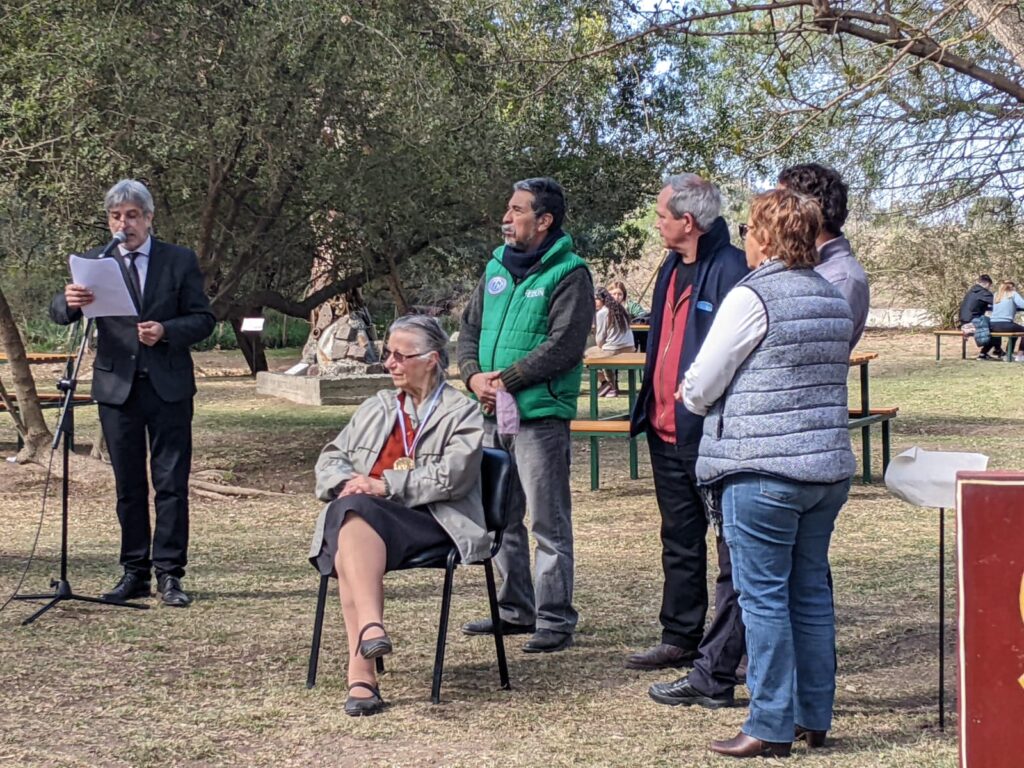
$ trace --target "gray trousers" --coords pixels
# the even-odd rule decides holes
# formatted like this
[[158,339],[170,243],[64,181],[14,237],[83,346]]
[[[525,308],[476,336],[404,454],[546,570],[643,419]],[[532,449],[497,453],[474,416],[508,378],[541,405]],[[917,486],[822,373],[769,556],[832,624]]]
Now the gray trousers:
[[[514,436],[497,435],[495,421],[488,419],[485,423],[485,445],[507,449],[514,457],[515,473],[508,510],[508,522],[495,563],[503,582],[497,594],[501,619],[518,624],[536,624],[537,628],[572,634],[579,616],[572,605],[574,570],[574,561],[569,472],[571,457],[571,439],[569,422],[563,419],[543,418],[521,422],[519,434]],[[531,580],[529,538],[525,524],[526,509],[530,511],[532,533],[536,541],[534,574]]]

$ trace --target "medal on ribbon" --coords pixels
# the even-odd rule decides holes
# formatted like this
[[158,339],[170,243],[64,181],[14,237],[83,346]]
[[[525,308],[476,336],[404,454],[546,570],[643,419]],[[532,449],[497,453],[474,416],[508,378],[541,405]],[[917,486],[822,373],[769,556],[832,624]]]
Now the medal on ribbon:
[[432,397],[426,413],[415,431],[411,444],[408,439],[404,409],[405,400],[404,395],[397,400],[397,418],[403,443],[403,450],[405,455],[395,460],[392,469],[400,471],[409,471],[415,469],[415,453],[416,447],[428,421],[436,409],[442,392],[447,383],[442,381],[435,391]]

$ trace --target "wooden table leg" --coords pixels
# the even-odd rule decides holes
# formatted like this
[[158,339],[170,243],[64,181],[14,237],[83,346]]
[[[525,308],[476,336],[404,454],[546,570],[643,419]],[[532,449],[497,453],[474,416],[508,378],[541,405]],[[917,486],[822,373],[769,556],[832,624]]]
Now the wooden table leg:
[[[599,490],[599,439],[596,437],[590,437],[590,461],[591,491]],[[589,371],[590,403],[590,417],[594,420],[598,419],[597,372],[597,367],[591,367]]]
[[[631,436],[629,439],[629,466],[631,479],[638,479],[638,451],[636,438]],[[635,369],[628,369],[628,391],[629,413],[631,418],[636,399],[636,383],[637,375]]]
[[[863,480],[867,484],[872,483],[870,435],[870,424],[865,424],[862,429]],[[860,365],[861,413],[865,417],[870,415],[868,363]]]

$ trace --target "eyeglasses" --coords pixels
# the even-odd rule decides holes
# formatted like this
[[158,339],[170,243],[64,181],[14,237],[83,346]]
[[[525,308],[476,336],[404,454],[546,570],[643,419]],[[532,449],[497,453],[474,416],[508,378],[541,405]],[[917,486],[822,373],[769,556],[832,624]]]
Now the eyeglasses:
[[402,364],[411,359],[425,357],[431,354],[431,352],[404,354],[385,347],[382,351],[382,362],[387,362],[392,359],[398,364]]
[[749,230],[749,225],[745,223],[738,224],[738,231],[740,238],[745,240],[748,234]]

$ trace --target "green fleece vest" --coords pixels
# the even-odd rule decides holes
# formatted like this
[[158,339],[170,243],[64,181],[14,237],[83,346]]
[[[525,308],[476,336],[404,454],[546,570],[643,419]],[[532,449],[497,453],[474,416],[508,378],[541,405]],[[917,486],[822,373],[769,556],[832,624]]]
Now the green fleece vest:
[[[585,261],[572,252],[572,238],[566,234],[554,243],[541,260],[541,265],[518,283],[501,262],[504,246],[495,249],[486,269],[481,328],[479,342],[479,362],[483,372],[503,370],[524,357],[548,338],[548,313],[550,299],[556,287],[573,270],[586,267]],[[515,395],[522,420],[552,417],[570,420],[576,417],[582,373],[582,360],[569,371],[519,391]]]

